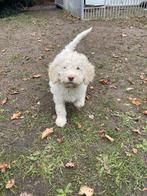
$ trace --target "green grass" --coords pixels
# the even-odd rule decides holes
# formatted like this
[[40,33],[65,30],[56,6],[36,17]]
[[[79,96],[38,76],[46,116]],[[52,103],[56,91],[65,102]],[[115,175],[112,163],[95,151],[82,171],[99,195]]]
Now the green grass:
[[[4,173],[0,173],[1,190],[4,190],[5,184],[8,179],[14,176],[21,177],[25,178],[30,177],[37,177],[48,183],[51,188],[49,194],[50,195],[67,195],[68,189],[66,191],[66,187],[70,182],[73,193],[77,193],[81,185],[89,185],[97,191],[97,187],[100,187],[105,194],[103,195],[121,195],[134,193],[143,187],[144,178],[146,169],[145,164],[142,158],[142,153],[145,149],[146,144],[145,141],[142,143],[137,143],[136,138],[134,139],[130,133],[119,132],[109,129],[105,132],[115,139],[115,143],[112,143],[99,137],[98,133],[99,129],[98,128],[94,128],[90,122],[84,123],[86,119],[83,118],[83,121],[74,115],[73,115],[71,120],[73,122],[72,128],[67,126],[66,128],[56,129],[54,134],[46,140],[46,144],[40,148],[35,146],[25,154],[19,156],[14,162],[11,159],[11,169]],[[126,127],[134,125],[130,117],[126,118],[126,114],[122,114],[118,116]],[[71,161],[75,163],[75,168],[69,169],[65,168],[65,163],[69,162]],[[134,155],[131,151],[131,147],[138,147],[140,154]],[[64,143],[58,144],[56,140],[58,134],[60,134]],[[46,117],[41,115],[37,118],[40,119],[39,123],[46,122]],[[77,121],[82,124],[82,129],[77,129],[76,126]],[[127,147],[127,149],[132,156],[127,156],[125,152]],[[41,142],[39,137],[36,142]],[[11,189],[15,191],[17,188]],[[135,141],[136,146],[134,144]]]

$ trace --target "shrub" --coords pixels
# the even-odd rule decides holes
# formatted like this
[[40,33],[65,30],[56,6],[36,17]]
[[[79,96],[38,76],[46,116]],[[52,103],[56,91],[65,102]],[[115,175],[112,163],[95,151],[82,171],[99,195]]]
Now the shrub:
[[12,14],[15,14],[23,10],[24,7],[28,7],[32,6],[38,2],[38,0],[0,0],[0,17],[4,17]]

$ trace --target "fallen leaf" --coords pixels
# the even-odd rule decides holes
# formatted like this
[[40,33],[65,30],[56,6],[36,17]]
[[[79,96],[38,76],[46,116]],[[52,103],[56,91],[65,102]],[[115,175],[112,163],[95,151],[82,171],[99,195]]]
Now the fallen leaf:
[[7,49],[5,49],[0,50],[2,51],[3,54],[6,50]]
[[147,191],[147,188],[145,187],[141,190],[143,191]]
[[43,139],[47,137],[52,133],[53,133],[53,128],[46,128],[45,131],[42,132],[42,136],[41,139]]
[[65,164],[65,167],[68,168],[74,168],[75,166],[76,165],[72,162],[69,162]]
[[112,54],[112,57],[116,58],[120,57],[118,55],[114,54]]
[[10,168],[10,165],[7,163],[0,163],[0,170],[2,173],[6,172],[6,170]]
[[115,127],[116,132],[117,131],[121,131],[122,130],[118,127]]
[[105,138],[107,138],[110,142],[114,142],[114,139],[113,138],[106,134],[105,133]]
[[141,80],[144,80],[145,76],[144,72],[143,74],[142,72],[139,77],[140,77]]
[[10,189],[14,186],[15,182],[15,181],[16,180],[12,179],[8,181],[6,185],[6,189]]
[[101,138],[105,138],[109,140],[110,142],[114,142],[114,139],[112,137],[107,134],[106,134],[104,130],[100,130],[98,133]]
[[34,73],[33,78],[40,78],[41,76],[41,74],[35,74]]
[[130,87],[126,89],[126,91],[130,91],[134,89],[135,88]]
[[44,58],[41,56],[37,59],[42,60]]
[[138,154],[138,149],[134,148],[132,148],[132,152],[135,154]]
[[141,134],[140,129],[133,129],[132,132],[139,134]]
[[14,95],[21,93],[17,90],[14,91],[9,94]]
[[19,119],[21,115],[21,112],[17,111],[19,112],[13,113],[13,115],[11,116],[11,120]]
[[94,119],[94,115],[90,114],[92,115],[89,115],[89,118],[93,120]]
[[100,137],[105,137],[105,131],[104,130],[100,130],[98,133]]
[[146,85],[147,82],[147,78],[143,78],[145,79],[143,80]]
[[109,80],[105,79],[102,79],[98,81],[100,82],[100,83],[104,85],[109,85]]
[[82,186],[80,189],[79,194],[78,192],[79,195],[92,196],[94,193],[94,189],[91,188],[87,186]]
[[2,100],[1,101],[1,105],[3,105],[7,103],[8,99],[7,97]]
[[42,40],[41,39],[37,39],[38,42],[42,42]]
[[127,34],[123,33],[122,32],[122,37],[127,37]]
[[46,47],[43,49],[47,52],[51,50],[50,49]]
[[116,89],[119,88],[115,85],[110,85],[110,88],[112,89]]
[[64,141],[63,140],[60,136],[60,138],[57,138],[56,140],[58,144],[60,144]]
[[134,98],[131,100],[132,104],[133,104],[137,106],[141,105],[141,100],[137,98]]
[[142,79],[144,84],[145,83],[146,85],[147,81],[147,78],[145,77],[145,73],[141,73],[139,77],[140,77],[141,81]]
[[27,78],[22,78],[23,81],[26,81],[32,79],[29,77]]
[[147,110],[144,110],[143,113],[145,115],[147,115]]
[[94,90],[94,87],[92,86],[89,87],[91,88],[89,89]]
[[34,196],[30,193],[24,192],[19,194],[21,195],[19,196]]
[[89,95],[87,95],[86,98],[86,100],[90,100],[91,96]]
[[126,156],[131,157],[133,155],[131,153],[126,151],[126,153],[125,151]]
[[80,129],[82,127],[80,123],[78,121],[77,126],[77,128]]

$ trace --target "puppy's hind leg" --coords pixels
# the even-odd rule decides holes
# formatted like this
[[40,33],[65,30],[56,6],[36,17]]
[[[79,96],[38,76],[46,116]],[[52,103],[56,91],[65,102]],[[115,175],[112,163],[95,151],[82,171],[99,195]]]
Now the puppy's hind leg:
[[56,121],[56,125],[60,127],[64,127],[64,126],[66,123],[67,122],[66,115],[65,103],[60,103],[62,102],[58,103],[55,103],[55,107],[57,116]]

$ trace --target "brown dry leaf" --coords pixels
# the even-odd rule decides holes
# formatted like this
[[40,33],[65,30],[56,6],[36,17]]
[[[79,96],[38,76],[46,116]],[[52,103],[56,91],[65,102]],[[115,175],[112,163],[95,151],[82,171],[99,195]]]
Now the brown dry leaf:
[[98,133],[101,138],[105,137],[105,131],[104,130],[100,130]]
[[132,104],[133,104],[137,106],[141,105],[141,100],[137,98],[134,98],[131,100]]
[[40,60],[42,60],[44,58],[41,56],[37,58]]
[[65,167],[68,168],[74,168],[75,166],[76,165],[72,162],[69,162],[65,164]]
[[47,52],[51,50],[50,49],[46,47],[43,49]]
[[135,154],[138,154],[138,149],[134,148],[132,148],[132,152]]
[[58,144],[61,144],[63,142],[63,138],[61,137],[59,138],[56,139],[56,140]]
[[0,170],[2,173],[6,172],[6,170],[10,168],[10,165],[6,163],[0,163]]
[[145,187],[141,190],[143,191],[147,191],[147,188]]
[[22,78],[23,81],[26,81],[32,79],[29,77],[27,78]]
[[140,77],[141,80],[144,80],[145,78],[145,74],[143,73],[141,73],[139,77]]
[[92,114],[88,116],[89,118],[93,120],[94,119],[94,115]]
[[42,42],[42,40],[38,38],[37,40],[38,42]]
[[19,196],[34,196],[30,193],[24,192],[19,194],[21,195]]
[[94,90],[94,87],[92,86],[89,87],[91,88],[89,89]]
[[104,85],[109,85],[109,80],[105,79],[102,79],[98,81],[100,82],[100,83]]
[[21,112],[17,111],[16,113],[13,113],[12,117],[11,115],[11,120],[19,119],[21,115]]
[[87,95],[86,98],[86,100],[90,100],[91,96],[89,95]]
[[15,182],[15,181],[16,180],[12,179],[8,181],[6,185],[6,189],[10,189],[14,186]]
[[3,105],[7,103],[8,99],[7,97],[2,100],[1,101],[1,105]]
[[77,127],[79,130],[82,126],[78,121],[77,126]]
[[125,151],[126,156],[131,157],[133,155],[129,152]]
[[79,194],[78,192],[79,195],[92,196],[94,193],[94,189],[91,188],[87,186],[82,186],[80,189]]
[[14,95],[21,93],[17,90],[14,91],[9,94]]
[[98,133],[101,138],[105,138],[109,140],[110,142],[114,142],[114,139],[110,136],[106,134],[104,130],[100,130]]
[[139,134],[141,134],[140,129],[133,129],[132,132]]
[[147,115],[147,110],[144,110],[143,113],[145,115]]
[[6,50],[7,49],[5,49],[0,50],[2,51],[3,54]]
[[45,131],[42,132],[42,136],[41,139],[43,139],[47,137],[52,133],[53,133],[53,128],[46,128]]
[[33,78],[40,78],[41,76],[41,74],[35,74],[34,73]]
[[105,133],[105,138],[107,138],[110,142],[114,142],[114,139],[113,138],[106,134]]
[[146,85],[147,83],[147,79],[146,77],[143,81]]
[[122,32],[122,37],[127,37],[127,34],[123,33]]
[[110,84],[110,88],[113,89],[117,89],[118,87],[117,86],[112,84],[111,86]]

